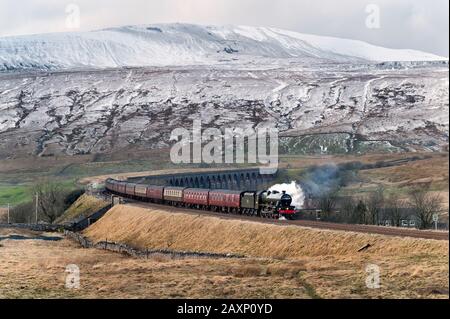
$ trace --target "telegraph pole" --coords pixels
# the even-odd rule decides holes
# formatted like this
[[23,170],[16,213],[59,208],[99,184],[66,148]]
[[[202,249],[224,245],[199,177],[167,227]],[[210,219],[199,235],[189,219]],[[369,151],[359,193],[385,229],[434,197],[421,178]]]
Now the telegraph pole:
[[39,197],[37,192],[36,195],[36,200],[35,215],[35,222],[37,225],[38,221],[38,203]]
[[438,226],[439,214],[435,213],[432,218],[435,225],[435,229],[436,231],[438,230]]

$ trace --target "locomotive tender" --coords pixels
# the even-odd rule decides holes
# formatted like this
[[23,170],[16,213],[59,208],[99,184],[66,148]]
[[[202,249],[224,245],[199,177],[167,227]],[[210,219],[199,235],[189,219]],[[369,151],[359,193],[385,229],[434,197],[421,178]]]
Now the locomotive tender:
[[225,213],[239,214],[253,216],[258,216],[266,218],[278,218],[282,216],[288,219],[293,219],[296,214],[295,207],[291,206],[292,201],[292,197],[284,192],[270,191],[266,190],[262,191],[241,191],[214,189],[207,189],[149,185],[139,184],[116,180],[110,178],[105,181],[105,187],[108,192],[121,196],[137,200],[172,205],[172,206],[208,210]]

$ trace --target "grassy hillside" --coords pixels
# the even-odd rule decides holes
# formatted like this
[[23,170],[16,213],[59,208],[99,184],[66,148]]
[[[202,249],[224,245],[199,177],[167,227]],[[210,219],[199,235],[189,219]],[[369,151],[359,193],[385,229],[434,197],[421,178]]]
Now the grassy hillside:
[[105,201],[89,195],[84,194],[76,200],[64,213],[64,214],[57,219],[54,223],[64,223],[72,221],[81,217],[86,217],[107,206],[109,203]]
[[[161,248],[179,250],[241,254],[248,257],[242,261],[243,272],[246,268],[246,259],[260,258],[271,261],[287,261],[301,264],[301,278],[315,294],[329,298],[353,297],[372,298],[418,298],[422,297],[433,298],[439,297],[448,298],[448,248],[448,242],[364,234],[311,229],[293,226],[270,225],[256,222],[233,220],[200,215],[177,213],[170,213],[170,207],[166,210],[155,210],[123,205],[114,207],[100,220],[85,231],[85,235],[95,241],[106,240],[120,242],[143,248]],[[365,284],[366,268],[370,264],[380,266],[382,289],[368,289]],[[363,253],[357,250],[367,244],[373,245]],[[263,274],[268,271],[261,266],[257,266],[256,272]]]
[[26,201],[30,198],[29,192],[27,186],[22,185],[16,186],[0,185],[0,205],[7,205],[8,203],[12,206],[22,203]]
[[372,245],[370,254],[379,254],[394,253],[406,251],[425,251],[429,253],[447,253],[448,243],[406,238],[397,238],[346,232],[339,232],[311,229],[294,226],[269,225],[251,221],[231,220],[214,217],[179,213],[175,214],[167,213],[170,208],[160,210],[140,208],[129,205],[119,205],[112,208],[102,219],[87,230],[86,235],[95,240],[100,241],[106,238],[120,242],[125,242],[135,246],[153,248],[165,248],[223,253],[235,253],[255,257],[296,258],[305,256],[344,255],[354,255],[358,249],[368,243]]

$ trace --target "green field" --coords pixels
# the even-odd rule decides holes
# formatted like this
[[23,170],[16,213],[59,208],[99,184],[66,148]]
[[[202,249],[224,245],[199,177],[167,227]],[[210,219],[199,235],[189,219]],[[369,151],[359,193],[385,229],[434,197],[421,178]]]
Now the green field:
[[29,190],[29,188],[25,185],[12,186],[4,185],[0,185],[0,206],[5,206],[9,204],[13,206],[24,202],[30,199],[31,197]]
[[48,179],[61,184],[64,189],[71,190],[85,186],[77,184],[79,180],[85,177],[103,175],[156,170],[165,169],[176,168],[199,167],[200,165],[175,165],[170,162],[151,159],[129,159],[131,160],[80,163],[75,163],[71,164],[63,163],[50,166],[44,169],[28,167],[27,169],[16,170],[0,173],[0,206],[11,204],[12,206],[32,200],[32,193],[31,189],[34,183],[42,179]]

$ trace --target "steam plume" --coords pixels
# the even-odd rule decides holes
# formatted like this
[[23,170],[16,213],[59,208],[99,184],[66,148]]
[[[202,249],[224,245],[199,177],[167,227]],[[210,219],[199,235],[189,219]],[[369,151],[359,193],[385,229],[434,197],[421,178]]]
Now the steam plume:
[[305,198],[304,193],[300,185],[298,184],[294,181],[290,182],[292,183],[277,184],[272,186],[269,190],[272,191],[277,191],[279,192],[286,191],[287,194],[291,195],[293,200],[292,205],[296,207],[297,208],[302,208]]

